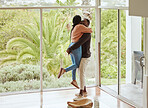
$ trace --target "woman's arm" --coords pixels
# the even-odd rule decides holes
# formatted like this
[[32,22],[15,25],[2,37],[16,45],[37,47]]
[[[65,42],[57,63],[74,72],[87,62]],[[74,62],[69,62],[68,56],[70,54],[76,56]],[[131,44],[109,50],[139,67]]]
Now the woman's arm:
[[81,24],[79,25],[77,30],[79,30],[79,32],[84,33],[92,33],[92,29],[85,26]]

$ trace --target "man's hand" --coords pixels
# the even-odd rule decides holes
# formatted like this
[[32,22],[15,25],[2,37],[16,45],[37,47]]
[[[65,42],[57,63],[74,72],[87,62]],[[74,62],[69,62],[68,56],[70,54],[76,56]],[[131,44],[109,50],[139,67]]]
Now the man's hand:
[[69,48],[65,51],[69,54],[71,53],[71,52]]

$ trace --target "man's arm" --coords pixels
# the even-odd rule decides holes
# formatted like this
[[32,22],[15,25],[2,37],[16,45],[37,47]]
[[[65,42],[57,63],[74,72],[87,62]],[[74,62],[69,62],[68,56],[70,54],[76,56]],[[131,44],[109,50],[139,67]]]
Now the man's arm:
[[67,53],[70,54],[72,50],[74,50],[78,48],[91,38],[91,34],[89,33],[84,33],[82,36],[77,42],[67,49]]

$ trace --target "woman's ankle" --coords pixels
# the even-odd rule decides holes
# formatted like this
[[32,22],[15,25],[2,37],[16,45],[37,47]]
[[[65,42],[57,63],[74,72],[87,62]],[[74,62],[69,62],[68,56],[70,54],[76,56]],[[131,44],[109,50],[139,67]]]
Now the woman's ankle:
[[73,82],[78,82],[75,80],[73,80]]
[[61,68],[64,70],[65,73],[67,71],[63,68]]

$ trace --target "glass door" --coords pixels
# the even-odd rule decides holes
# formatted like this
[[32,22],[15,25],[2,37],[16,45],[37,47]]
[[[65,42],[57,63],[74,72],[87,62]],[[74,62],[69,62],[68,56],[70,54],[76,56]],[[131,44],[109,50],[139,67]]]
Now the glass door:
[[106,87],[112,90],[117,92],[118,88],[118,83],[117,79],[118,75],[117,72],[118,66],[117,57],[118,41],[117,32],[118,34],[117,27],[117,15],[118,11],[113,9],[102,9],[101,12],[101,82],[102,86]]
[[[117,96],[118,93],[119,97],[128,103],[138,107],[143,107],[143,91],[144,85],[143,87],[144,78],[143,80],[144,70],[144,63],[143,65],[144,52],[143,43],[144,45],[143,38],[143,19],[141,19],[141,17],[130,16],[128,15],[128,11],[124,10],[116,9],[118,10],[108,10],[102,9],[101,16],[101,83],[101,87],[105,87],[105,90],[109,90],[110,93],[114,93]],[[106,23],[107,27],[104,26]]]
[[[120,64],[121,62],[120,69],[120,78],[119,90],[118,94],[126,101],[138,107],[142,107],[143,105],[143,72],[144,74],[142,60],[144,56],[143,47],[143,22],[141,18],[142,17],[130,16],[129,17],[128,12],[124,11],[121,11],[121,21],[120,30],[121,38],[120,43],[121,49],[121,59]],[[124,12],[125,14],[125,19],[122,18]]]

